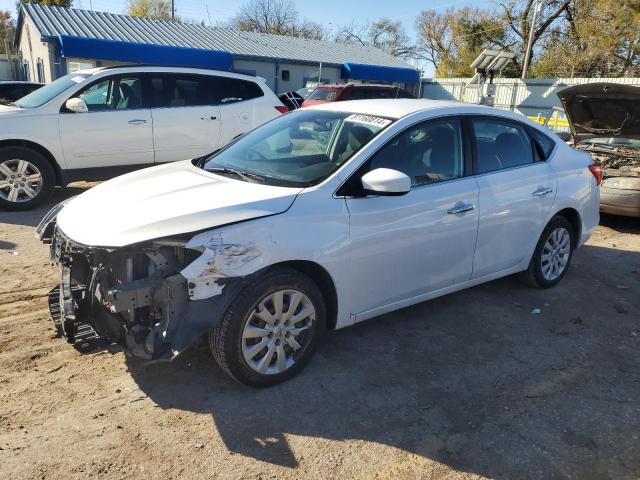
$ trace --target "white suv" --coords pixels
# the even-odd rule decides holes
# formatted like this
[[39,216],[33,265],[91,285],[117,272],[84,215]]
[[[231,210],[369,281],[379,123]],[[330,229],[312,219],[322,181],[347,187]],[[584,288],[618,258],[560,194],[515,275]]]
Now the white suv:
[[107,178],[123,172],[162,163],[199,157],[210,153],[230,142],[234,138],[276,117],[287,110],[261,78],[221,71],[188,68],[135,66],[131,67],[109,67],[80,71],[67,75],[13,103],[7,102],[0,107],[0,208],[22,210],[34,207],[46,199],[56,185],[63,186],[74,180],[94,180]]

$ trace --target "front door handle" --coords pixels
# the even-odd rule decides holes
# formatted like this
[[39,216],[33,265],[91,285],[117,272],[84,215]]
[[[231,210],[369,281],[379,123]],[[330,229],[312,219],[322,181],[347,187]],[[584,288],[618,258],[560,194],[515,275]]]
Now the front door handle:
[[553,190],[552,188],[548,187],[540,186],[533,192],[532,193],[533,196],[543,196],[548,194],[552,192]]
[[146,124],[147,122],[146,120],[142,119],[133,119],[128,121],[128,124],[133,125],[139,125]]
[[459,214],[474,210],[476,205],[472,204],[459,203],[447,211],[448,214]]

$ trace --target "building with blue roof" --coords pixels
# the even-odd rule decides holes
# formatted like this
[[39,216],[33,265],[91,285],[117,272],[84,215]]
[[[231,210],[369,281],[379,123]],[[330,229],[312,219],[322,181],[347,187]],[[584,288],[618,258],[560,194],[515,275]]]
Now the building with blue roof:
[[61,76],[82,69],[133,63],[183,66],[228,70],[263,77],[274,91],[281,92],[314,86],[318,83],[344,83],[350,81],[389,83],[416,89],[420,79],[417,70],[401,60],[379,49],[372,47],[241,31],[193,24],[154,20],[144,18],[37,4],[21,4],[14,43],[19,50],[22,76],[25,80],[49,82]]

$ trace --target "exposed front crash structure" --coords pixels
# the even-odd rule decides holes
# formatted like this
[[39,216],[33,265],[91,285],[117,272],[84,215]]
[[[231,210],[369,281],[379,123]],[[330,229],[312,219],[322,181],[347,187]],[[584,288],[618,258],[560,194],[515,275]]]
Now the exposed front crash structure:
[[90,331],[107,342],[121,344],[127,354],[147,360],[172,359],[214,326],[241,285],[241,278],[260,268],[260,253],[256,247],[223,243],[221,234],[210,236],[207,246],[188,248],[186,239],[178,238],[162,239],[119,248],[92,247],[79,244],[69,239],[56,224],[56,208],[61,209],[63,205],[55,208],[46,216],[38,227],[37,234],[42,241],[50,244],[51,262],[60,266],[60,285],[50,293],[50,311],[57,329],[71,343],[76,343]]

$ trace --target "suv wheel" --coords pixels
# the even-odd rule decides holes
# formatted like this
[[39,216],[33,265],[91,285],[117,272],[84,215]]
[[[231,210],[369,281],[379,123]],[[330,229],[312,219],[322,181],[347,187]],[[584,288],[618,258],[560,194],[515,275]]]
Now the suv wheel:
[[573,248],[576,243],[572,225],[565,217],[555,216],[546,226],[538,242],[528,269],[521,274],[521,278],[529,285],[540,288],[549,288],[555,285],[563,278],[567,271],[573,254]]
[[210,333],[209,342],[212,353],[223,370],[239,382],[252,387],[267,387],[291,378],[310,361],[326,323],[326,311],[322,295],[316,284],[307,276],[295,270],[279,268],[262,275],[243,289],[231,303],[225,314]]
[[51,194],[55,185],[55,175],[52,167],[48,161],[38,152],[28,148],[16,146],[0,149],[0,207],[9,210],[25,210],[33,208],[44,202]]

